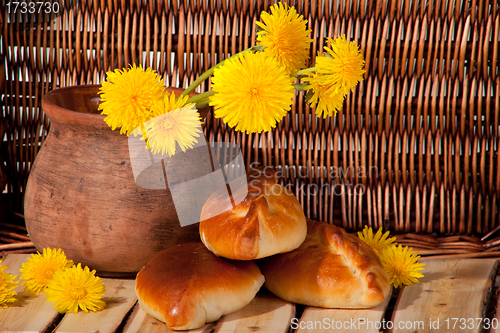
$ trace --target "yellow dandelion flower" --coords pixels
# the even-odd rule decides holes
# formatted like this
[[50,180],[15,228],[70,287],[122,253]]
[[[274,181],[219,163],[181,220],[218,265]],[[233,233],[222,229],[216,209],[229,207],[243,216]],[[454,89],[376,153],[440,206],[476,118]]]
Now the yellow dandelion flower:
[[252,133],[271,130],[284,117],[291,107],[294,90],[290,77],[274,58],[267,57],[262,52],[254,53],[248,52],[227,60],[224,64],[214,70],[212,81],[212,90],[216,93],[210,99],[209,105],[214,106],[214,116],[221,119],[231,127],[236,126],[236,130]]
[[372,228],[365,225],[365,227],[362,232],[358,232],[358,237],[367,244],[375,251],[377,255],[381,254],[384,250],[388,248],[396,241],[396,237],[388,238],[390,232],[388,231],[382,234],[382,227],[379,228],[374,236]]
[[317,74],[323,74],[321,78],[323,85],[331,87],[331,92],[346,94],[349,90],[353,90],[357,83],[363,80],[364,69],[364,61],[363,56],[359,51],[359,49],[355,42],[347,42],[344,35],[334,40],[331,38],[327,38],[330,48],[325,45],[326,55],[320,55],[316,57],[316,63],[315,65]]
[[38,293],[43,291],[46,286],[47,281],[51,279],[53,275],[58,269],[62,269],[70,267],[73,265],[73,261],[67,259],[65,254],[61,249],[55,250],[57,249],[44,248],[42,253],[32,254],[27,260],[27,262],[22,264],[22,268],[20,269],[21,275],[21,279],[26,281],[21,284],[28,291]]
[[101,98],[101,102],[98,109],[101,110],[101,114],[106,115],[105,122],[114,130],[120,126],[120,134],[126,133],[127,136],[136,128],[151,118],[151,113],[150,109],[156,101],[161,100],[163,96],[164,86],[160,76],[150,68],[143,70],[142,66],[137,68],[135,64],[130,66],[129,70],[125,69],[121,70],[117,69],[113,72],[107,72],[107,81],[103,82],[99,92]]
[[6,303],[11,303],[15,301],[17,293],[14,289],[18,286],[18,282],[14,280],[18,277],[13,275],[9,273],[3,272],[7,266],[2,266],[2,260],[0,260],[0,309],[6,308],[9,305]]
[[321,79],[322,74],[315,74],[312,76],[303,78],[303,80],[309,83],[304,89],[309,90],[310,97],[308,101],[311,107],[316,106],[316,112],[317,116],[325,118],[329,116],[335,115],[343,106],[344,96],[340,93],[336,93],[331,91],[330,86],[324,85]]
[[381,253],[380,259],[389,278],[390,283],[394,285],[396,288],[403,284],[408,286],[419,282],[418,279],[425,276],[419,271],[422,270],[426,263],[417,263],[417,261],[420,257],[417,252],[412,254],[412,248],[408,248],[407,246],[403,249],[401,245],[398,246],[392,245]]
[[308,36],[311,30],[306,30],[307,20],[303,20],[302,15],[298,15],[294,7],[290,7],[286,4],[279,3],[274,5],[270,8],[271,14],[262,11],[261,18],[262,22],[255,22],[262,30],[258,32],[257,40],[257,44],[264,46],[264,53],[277,59],[280,65],[285,67],[288,73],[294,72],[304,67],[309,56],[310,43],[313,41]]
[[167,154],[172,157],[175,153],[177,143],[184,153],[187,148],[192,148],[197,141],[194,137],[199,137],[202,132],[201,127],[201,118],[193,103],[185,106],[188,96],[182,96],[177,102],[174,92],[170,96],[167,94],[162,103],[156,103],[152,110],[155,117],[145,124],[147,138],[153,153]]
[[48,281],[45,293],[47,296],[47,301],[54,304],[55,310],[61,313],[77,313],[80,309],[87,313],[90,311],[98,311],[104,308],[106,303],[101,299],[106,290],[104,285],[99,277],[95,275],[95,270],[90,271],[88,267],[83,268],[79,265],[63,270],[59,270],[55,272],[52,280]]

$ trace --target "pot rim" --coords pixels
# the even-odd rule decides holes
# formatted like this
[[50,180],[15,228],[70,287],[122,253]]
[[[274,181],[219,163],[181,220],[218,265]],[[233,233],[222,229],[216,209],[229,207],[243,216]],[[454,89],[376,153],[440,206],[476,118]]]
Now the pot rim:
[[[96,98],[100,98],[97,94],[98,89],[100,85],[95,84],[90,85],[76,85],[64,87],[57,88],[50,91],[44,94],[42,98],[42,108],[44,112],[48,113],[50,121],[51,120],[51,114],[53,114],[52,109],[62,116],[73,117],[77,115],[83,119],[94,120],[99,120],[104,122],[104,119],[106,116],[99,113],[87,113],[69,109],[63,107],[51,101],[51,97],[56,93],[75,90],[88,89],[96,89]],[[49,110],[49,112],[46,111]]]
[[[64,92],[66,93],[70,91],[87,89],[88,90],[94,89],[96,93],[96,98],[100,98],[98,91],[102,84],[85,84],[83,85],[75,85],[57,88],[48,92],[43,95],[41,105],[42,109],[47,115],[50,121],[54,123],[59,123],[79,125],[90,125],[104,128],[111,129],[104,120],[107,117],[99,112],[97,113],[91,113],[68,109],[57,104],[52,100],[52,96],[56,93]],[[198,110],[202,119],[205,119],[209,111],[209,107],[205,107]],[[175,91],[176,93],[180,93],[184,90],[183,88],[169,87],[165,87],[166,90]],[[199,93],[191,93],[190,96],[196,95]]]

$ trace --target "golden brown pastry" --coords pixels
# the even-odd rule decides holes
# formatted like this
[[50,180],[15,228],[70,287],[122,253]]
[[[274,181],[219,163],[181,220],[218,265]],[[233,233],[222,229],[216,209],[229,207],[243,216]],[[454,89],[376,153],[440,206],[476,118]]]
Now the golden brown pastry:
[[[299,247],[306,237],[307,225],[304,213],[300,204],[294,195],[284,187],[278,184],[275,171],[269,168],[264,169],[254,169],[248,176],[248,194],[245,187],[234,186],[241,189],[232,195],[238,204],[234,205],[231,201],[223,199],[227,192],[225,187],[215,192],[207,201],[202,209],[200,227],[200,236],[203,243],[216,255],[231,259],[244,260],[252,260],[290,251]],[[216,215],[216,212],[222,212],[222,214]],[[246,197],[242,198],[246,193]]]
[[390,292],[390,286],[388,278],[377,256],[369,246],[355,236],[348,234],[344,229],[322,222],[308,221],[308,234],[304,243],[297,249],[291,252],[260,260],[259,265],[266,279],[265,287],[279,297],[285,300],[306,305],[327,308],[367,308],[374,307],[383,302]]
[[152,316],[161,321],[173,330],[185,330],[198,328],[209,322],[216,321],[223,315],[237,311],[250,303],[264,282],[264,278],[256,264],[250,261],[232,261],[217,257],[201,243],[187,243],[172,247],[159,253],[139,272],[136,278],[136,293],[140,307]]

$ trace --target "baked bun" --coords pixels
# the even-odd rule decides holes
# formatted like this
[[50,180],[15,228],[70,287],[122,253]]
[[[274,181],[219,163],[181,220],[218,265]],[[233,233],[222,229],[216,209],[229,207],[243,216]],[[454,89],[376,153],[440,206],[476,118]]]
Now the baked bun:
[[264,259],[258,263],[266,279],[265,287],[282,299],[292,302],[312,306],[327,308],[369,308],[374,307],[383,302],[390,292],[390,286],[388,278],[379,259],[372,249],[357,237],[346,233],[344,229],[321,222],[308,221],[308,234],[304,243],[297,249],[291,252]]
[[[216,255],[231,259],[242,260],[252,260],[294,250],[304,241],[307,231],[307,224],[303,210],[295,196],[288,190],[277,183],[276,172],[270,168],[263,169],[253,169],[246,179],[241,177],[239,181],[248,182],[248,187],[239,185],[232,187],[240,189],[231,195],[238,204],[234,205],[230,200],[222,198],[227,197],[227,191],[226,187],[220,189],[210,196],[202,209],[199,229],[202,242]],[[222,214],[215,215],[222,210]]]
[[136,276],[136,293],[140,307],[150,315],[163,322],[173,330],[186,330],[198,328],[209,322],[217,321],[222,316],[237,311],[250,303],[264,282],[264,278],[256,264],[249,261],[232,261],[217,257],[201,243],[185,243],[165,250],[156,255]]

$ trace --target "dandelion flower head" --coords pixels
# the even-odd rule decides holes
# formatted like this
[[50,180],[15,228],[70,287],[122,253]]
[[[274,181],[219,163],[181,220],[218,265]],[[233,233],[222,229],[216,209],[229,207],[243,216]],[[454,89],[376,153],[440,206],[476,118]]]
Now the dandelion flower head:
[[255,22],[262,30],[258,32],[257,43],[264,47],[264,53],[277,59],[280,65],[285,67],[289,74],[303,68],[309,58],[309,51],[312,40],[308,37],[311,30],[306,30],[307,20],[303,20],[302,15],[298,15],[294,7],[290,7],[286,4],[279,3],[274,5],[270,8],[271,14],[262,11],[261,18],[262,22]]
[[262,52],[248,52],[226,60],[223,65],[215,69],[212,80],[212,89],[215,93],[210,99],[209,105],[213,106],[215,117],[220,118],[232,128],[250,133],[269,131],[283,118],[290,109],[294,95],[294,89],[290,77],[274,58],[268,57]]
[[151,118],[151,113],[150,109],[156,101],[162,100],[163,92],[165,88],[160,76],[150,68],[143,70],[142,66],[138,67],[134,64],[130,68],[107,73],[107,81],[102,83],[99,93],[101,97],[101,102],[98,109],[106,116],[105,121],[113,130],[120,128],[120,134],[130,135],[133,130]]
[[344,36],[335,39],[327,38],[329,46],[324,47],[326,54],[317,56],[315,65],[317,73],[322,74],[321,78],[323,85],[331,87],[332,92],[346,94],[351,90],[353,90],[358,83],[363,80],[364,69],[364,62],[363,55],[359,52],[359,48],[355,42],[347,42]]
[[46,286],[47,281],[51,279],[53,275],[58,269],[62,269],[70,267],[74,264],[72,260],[68,260],[61,249],[57,249],[44,248],[42,253],[32,254],[22,266],[20,270],[21,274],[20,278],[25,281],[21,284],[28,291],[39,293],[43,291]]
[[4,272],[7,266],[2,266],[2,260],[0,260],[0,309],[7,308],[8,304],[14,302],[16,299],[17,292],[13,290],[17,287],[18,283],[19,282],[15,281],[16,277],[9,273]]
[[322,74],[313,74],[312,76],[301,79],[309,84],[304,88],[309,91],[307,96],[311,95],[310,96],[308,101],[311,107],[316,106],[316,112],[317,116],[325,118],[328,116],[334,115],[342,108],[344,99],[344,95],[338,92],[332,92],[329,86],[324,84],[321,78]]
[[148,142],[152,149],[153,153],[167,154],[173,156],[176,150],[177,143],[183,152],[193,147],[198,142],[196,138],[202,133],[201,127],[200,116],[193,104],[186,105],[189,96],[180,97],[176,102],[175,93],[165,95],[163,102],[157,103],[153,106],[152,110],[155,117],[145,124]]
[[403,249],[401,245],[397,246],[393,244],[382,252],[380,258],[386,272],[389,278],[390,283],[394,285],[396,288],[402,285],[406,285],[408,286],[419,282],[417,279],[425,276],[420,272],[426,264],[416,262],[420,257],[417,252],[412,254],[412,248],[404,247]]
[[372,228],[365,225],[365,227],[362,232],[358,232],[358,237],[367,244],[375,251],[377,255],[380,255],[384,250],[388,248],[396,241],[396,237],[388,238],[390,232],[388,231],[383,234],[381,226],[374,235]]
[[105,307],[105,302],[101,299],[105,292],[105,287],[100,278],[95,275],[95,270],[90,271],[88,267],[83,268],[79,265],[63,270],[59,270],[55,272],[52,280],[48,281],[45,293],[47,297],[47,301],[54,304],[55,310],[61,313],[77,313],[80,309],[87,313],[90,311],[99,311]]

